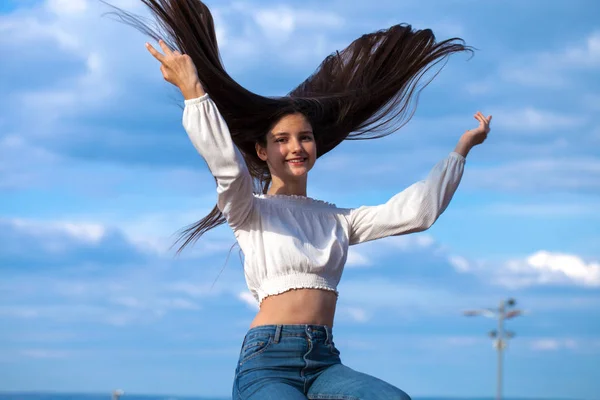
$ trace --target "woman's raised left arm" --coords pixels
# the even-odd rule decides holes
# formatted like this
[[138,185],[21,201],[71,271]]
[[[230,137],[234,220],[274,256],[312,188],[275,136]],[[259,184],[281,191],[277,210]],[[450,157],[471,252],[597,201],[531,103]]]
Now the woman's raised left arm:
[[438,163],[431,171],[426,179],[416,183],[394,196],[384,204],[373,206],[363,206],[350,210],[348,218],[350,229],[350,244],[356,244],[386,237],[423,231],[429,228],[445,210],[459,185],[463,173],[465,157],[453,151],[448,157]]
[[479,112],[474,116],[480,123],[479,127],[465,132],[452,153],[433,168],[425,180],[416,183],[394,196],[384,204],[376,206],[364,206],[350,210],[348,217],[350,236],[350,244],[356,244],[385,237],[423,231],[431,227],[448,206],[459,185],[464,171],[465,159],[471,148],[484,142],[490,130],[489,125],[492,116],[486,117]]

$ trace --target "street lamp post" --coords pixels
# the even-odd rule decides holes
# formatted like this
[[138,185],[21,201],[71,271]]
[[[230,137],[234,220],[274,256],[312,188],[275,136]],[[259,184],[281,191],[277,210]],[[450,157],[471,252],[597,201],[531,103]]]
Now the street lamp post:
[[112,400],[119,400],[120,398],[124,393],[124,391],[120,389],[117,389],[112,392]]
[[464,312],[464,315],[469,316],[483,316],[498,319],[498,323],[497,330],[492,330],[488,335],[495,340],[493,344],[497,351],[497,383],[496,400],[502,400],[503,370],[503,352],[507,345],[507,341],[514,337],[514,333],[504,329],[504,324],[505,320],[510,319],[523,314],[523,310],[514,309],[516,302],[513,298],[501,301],[497,309],[492,308],[476,310],[469,310]]

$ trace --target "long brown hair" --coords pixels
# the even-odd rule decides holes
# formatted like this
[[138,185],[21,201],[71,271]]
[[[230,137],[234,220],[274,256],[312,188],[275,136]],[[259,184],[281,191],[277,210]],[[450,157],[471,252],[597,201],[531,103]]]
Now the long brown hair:
[[[459,37],[437,42],[431,29],[416,30],[406,23],[361,36],[342,51],[337,51],[326,58],[313,74],[284,97],[266,97],[250,92],[235,81],[227,74],[221,60],[212,16],[207,6],[199,0],[141,0],[156,18],[158,25],[154,30],[140,17],[111,5],[116,11],[111,13],[156,40],[162,39],[173,48],[189,55],[197,68],[200,81],[217,106],[229,128],[232,139],[243,155],[258,192],[266,193],[271,181],[268,165],[257,157],[254,144],[263,141],[266,134],[279,119],[288,113],[301,112],[307,117],[313,128],[319,157],[327,153],[344,140],[360,140],[378,138],[391,134],[408,122],[414,113],[419,93],[435,75],[422,84],[422,77],[434,66],[455,52],[472,51]],[[182,230],[177,242],[181,242],[178,252],[211,229],[227,221],[216,206],[207,216]]]

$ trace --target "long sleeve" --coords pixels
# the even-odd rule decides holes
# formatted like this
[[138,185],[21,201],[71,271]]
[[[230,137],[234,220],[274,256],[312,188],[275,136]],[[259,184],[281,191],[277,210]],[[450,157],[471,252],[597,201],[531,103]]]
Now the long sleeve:
[[212,100],[206,95],[193,99],[185,100],[185,108],[183,114],[183,125],[191,141],[196,149],[205,160],[212,174],[217,180],[217,205],[231,227],[235,229],[243,224],[251,212],[253,205],[253,187],[252,180],[242,155],[233,142],[228,126]]
[[376,206],[364,206],[350,210],[348,219],[350,227],[350,244],[356,244],[385,237],[422,231],[428,229],[444,211],[450,202],[460,182],[464,170],[465,158],[460,154],[453,152],[433,168],[426,179],[416,183],[391,198],[387,203]]

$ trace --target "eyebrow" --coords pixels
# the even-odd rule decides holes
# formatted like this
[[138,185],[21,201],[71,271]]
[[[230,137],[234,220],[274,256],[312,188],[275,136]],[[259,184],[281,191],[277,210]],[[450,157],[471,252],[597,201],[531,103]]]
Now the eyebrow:
[[[291,135],[287,132],[279,132],[275,133],[272,133],[273,136],[282,136]],[[313,131],[300,131],[302,132],[298,132],[298,134],[314,134]]]

